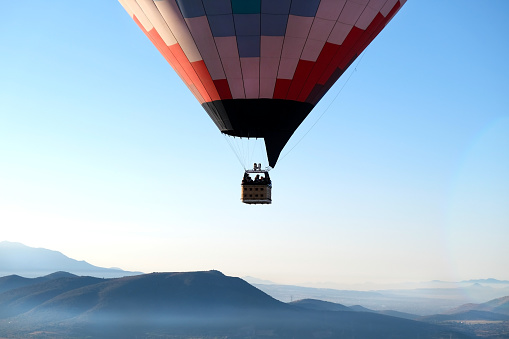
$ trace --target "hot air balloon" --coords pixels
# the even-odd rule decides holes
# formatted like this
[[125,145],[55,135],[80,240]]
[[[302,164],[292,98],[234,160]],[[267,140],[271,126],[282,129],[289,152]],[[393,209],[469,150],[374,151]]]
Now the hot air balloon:
[[197,99],[221,132],[229,136],[264,139],[269,166],[274,167],[282,150],[294,132],[319,101],[359,55],[380,32],[407,0],[118,0],[170,64]]

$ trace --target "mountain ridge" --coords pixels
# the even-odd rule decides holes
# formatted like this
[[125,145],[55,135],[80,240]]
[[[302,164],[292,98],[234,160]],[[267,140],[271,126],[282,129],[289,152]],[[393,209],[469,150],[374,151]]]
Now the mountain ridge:
[[70,258],[60,252],[47,249],[30,247],[17,242],[2,241],[0,244],[0,276],[19,275],[25,277],[41,277],[59,271],[64,271],[78,275],[85,276],[92,276],[110,278],[142,274],[142,272],[132,272],[114,268],[104,268],[92,265],[85,261],[81,261]]
[[462,305],[456,308],[450,310],[444,313],[449,315],[461,313],[469,311],[482,311],[496,313],[505,315],[509,316],[509,295],[504,297],[498,298],[488,301],[484,303],[474,304],[476,303],[470,303]]
[[366,312],[320,311],[307,310],[278,301],[240,278],[226,276],[218,271],[200,271],[196,272],[175,272],[155,273],[119,278],[104,279],[89,277],[67,276],[61,273],[54,275],[52,279],[0,293],[0,310],[11,310],[10,314],[3,314],[0,320],[0,336],[13,337],[26,337],[34,333],[50,333],[55,338],[90,336],[96,338],[126,337],[145,336],[149,333],[183,338],[200,337],[265,338],[269,335],[274,338],[310,338],[319,333],[328,333],[329,337],[348,336],[366,338],[438,338],[444,333],[453,338],[468,338],[468,336],[441,326]]

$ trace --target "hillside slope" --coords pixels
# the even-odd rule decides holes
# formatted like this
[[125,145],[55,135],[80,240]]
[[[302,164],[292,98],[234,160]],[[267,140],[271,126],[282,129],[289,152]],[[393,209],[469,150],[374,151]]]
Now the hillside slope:
[[447,338],[467,338],[468,336],[452,331],[445,327],[366,312],[320,311],[307,310],[280,302],[239,278],[229,277],[217,271],[172,273],[157,273],[113,279],[100,279],[88,277],[65,277],[15,289],[0,294],[0,311],[4,312],[4,318],[0,320],[0,336],[10,337],[45,336],[61,338],[90,336],[96,338],[123,338],[160,336],[188,338],[192,337],[273,338],[353,337],[358,338],[442,338],[445,332]]
[[507,315],[509,315],[509,296],[505,296],[505,297],[494,299],[484,303],[478,304],[474,304],[472,303],[463,305],[446,312],[446,314],[453,314],[462,313],[468,311],[483,311],[497,313]]

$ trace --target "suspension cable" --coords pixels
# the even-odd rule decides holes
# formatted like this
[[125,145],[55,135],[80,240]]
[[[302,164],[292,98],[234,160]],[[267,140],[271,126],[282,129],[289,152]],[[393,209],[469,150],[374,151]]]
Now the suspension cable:
[[227,135],[223,133],[222,134],[225,140],[235,155],[241,166],[246,170],[245,163],[241,160],[239,156],[239,152],[235,149],[231,142],[231,141]]

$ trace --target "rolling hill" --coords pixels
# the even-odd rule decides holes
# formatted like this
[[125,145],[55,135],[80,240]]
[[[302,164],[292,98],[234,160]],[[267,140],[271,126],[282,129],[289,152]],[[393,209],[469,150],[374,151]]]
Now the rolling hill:
[[371,313],[346,311],[318,311],[305,309],[278,301],[239,278],[229,277],[217,271],[172,273],[156,273],[112,279],[103,279],[66,275],[61,273],[39,282],[7,290],[0,294],[0,337],[39,337],[67,338],[87,336],[97,338],[127,338],[156,336],[186,338],[197,337],[207,338],[218,337],[241,338],[311,338],[315,337],[332,338],[344,337],[361,338],[442,338],[468,338],[468,336],[441,326]]
[[350,308],[341,304],[325,301],[314,299],[302,299],[295,301],[291,302],[288,304],[307,309],[311,310],[328,311],[353,311]]
[[497,313],[507,315],[509,316],[509,296],[500,298],[494,299],[484,303],[478,304],[469,303],[453,309],[445,313],[447,314],[456,314],[468,311],[483,311]]
[[66,272],[56,272],[42,277],[34,278],[28,278],[22,277],[18,275],[12,275],[0,277],[0,293],[13,289],[36,284],[58,278],[65,277],[76,277],[76,275]]
[[345,306],[341,304],[325,301],[313,299],[303,299],[296,301],[290,302],[289,304],[303,308],[312,310],[329,311],[344,311],[363,312],[367,312],[381,314],[405,319],[416,320],[420,318],[420,316],[412,314],[390,310],[385,310],[377,311],[369,309],[359,305],[349,306]]
[[32,283],[21,287],[8,290],[0,294],[0,319],[12,317],[26,312],[66,292],[103,281],[103,279],[90,277],[80,277],[69,274],[68,275],[62,274],[63,272],[58,273],[46,276],[39,279],[33,279]]
[[509,296],[505,297],[499,298],[480,304],[469,303],[455,308],[441,314],[422,317],[419,319],[421,320],[433,322],[460,321],[509,321]]
[[478,304],[469,303],[455,308],[443,313],[419,318],[419,320],[437,324],[445,324],[459,331],[480,337],[493,339],[497,338],[509,338],[509,296],[501,298],[498,298],[484,303]]

